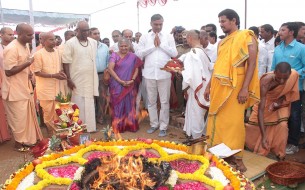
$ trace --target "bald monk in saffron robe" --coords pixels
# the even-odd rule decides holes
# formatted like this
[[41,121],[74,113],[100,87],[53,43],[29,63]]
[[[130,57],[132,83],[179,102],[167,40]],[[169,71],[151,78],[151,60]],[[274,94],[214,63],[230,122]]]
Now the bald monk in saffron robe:
[[32,145],[43,138],[36,116],[35,107],[32,94],[33,92],[29,78],[30,74],[30,70],[29,66],[33,63],[34,59],[31,57],[28,43],[32,42],[34,32],[31,26],[27,24],[19,24],[16,29],[17,30],[18,38],[11,42],[4,50],[4,70],[5,74],[3,78],[2,91],[2,96],[7,116],[8,124],[12,131],[15,141],[15,149],[22,151],[26,149],[25,145]]
[[3,107],[1,88],[2,82],[2,78],[4,74],[3,65],[3,51],[6,46],[12,41],[14,40],[14,33],[12,29],[7,27],[2,27],[0,33],[1,33],[1,37],[0,56],[0,143],[7,141],[11,139],[11,135],[9,130],[8,127],[6,119],[4,105]]
[[250,116],[249,121],[246,125],[246,146],[251,150],[258,154],[266,156],[271,151],[280,159],[284,159],[286,154],[286,147],[288,135],[288,119],[290,115],[290,110],[291,102],[295,101],[299,99],[298,81],[299,77],[298,73],[290,67],[289,63],[283,62],[277,65],[274,72],[264,74],[260,80],[260,90],[261,88],[260,102],[253,105],[253,110]]
[[49,138],[53,135],[54,131],[52,126],[54,125],[53,122],[57,117],[55,110],[56,101],[55,100],[55,96],[60,92],[65,95],[65,91],[63,80],[66,80],[67,78],[65,74],[61,69],[62,68],[60,55],[59,51],[55,48],[56,42],[55,37],[53,33],[46,33],[42,36],[41,41],[44,46],[42,49],[35,53],[34,60],[32,67],[33,72],[35,72],[36,80],[36,89],[37,97],[40,102],[40,106],[42,107],[43,112],[44,122],[47,127]]

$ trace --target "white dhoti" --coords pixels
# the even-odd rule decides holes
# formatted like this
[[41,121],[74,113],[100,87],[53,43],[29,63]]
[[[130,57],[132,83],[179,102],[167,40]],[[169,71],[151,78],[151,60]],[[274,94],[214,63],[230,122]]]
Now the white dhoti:
[[194,139],[199,138],[204,134],[205,134],[205,130],[206,122],[204,118],[205,114],[206,114],[207,110],[202,108],[198,105],[196,100],[195,97],[194,91],[190,88],[187,92],[188,92],[188,97],[186,106],[185,117],[185,121],[183,130],[185,131],[188,136],[192,136]]
[[80,112],[80,118],[87,126],[87,131],[90,132],[96,131],[96,122],[95,111],[94,96],[99,96],[98,86],[99,82],[97,73],[96,68],[96,62],[95,64],[97,49],[97,41],[87,37],[88,46],[83,46],[77,38],[73,37],[68,41],[66,42],[63,53],[62,58],[63,63],[69,64],[70,77],[76,87],[72,92],[72,96],[71,100],[78,105]]
[[207,56],[201,48],[194,48],[183,57],[184,65],[184,69],[182,72],[183,77],[182,88],[183,90],[187,90],[188,97],[187,102],[185,116],[185,122],[183,130],[187,133],[188,136],[192,136],[194,139],[199,138],[204,134],[205,134],[205,130],[206,122],[204,119],[210,102],[206,102],[203,95],[207,84],[209,82],[211,75],[209,69],[210,62]]
[[94,98],[92,95],[92,98],[83,97],[73,94],[71,99],[73,103],[77,104],[78,108],[79,106],[80,113],[79,117],[83,122],[83,123],[87,125],[87,130],[88,132],[92,132],[96,131],[95,106],[94,102]]

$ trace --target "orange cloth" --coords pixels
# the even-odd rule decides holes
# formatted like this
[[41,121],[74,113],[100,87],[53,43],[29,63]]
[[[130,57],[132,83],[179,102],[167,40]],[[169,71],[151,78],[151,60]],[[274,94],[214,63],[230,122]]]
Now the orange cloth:
[[[51,135],[54,120],[58,118],[55,112],[55,106],[56,102],[54,97],[61,92],[65,95],[65,80],[60,80],[53,78],[45,78],[36,76],[36,90],[37,98],[39,101],[42,108],[43,113],[44,121],[48,129],[49,135]],[[56,74],[62,70],[61,56],[58,50],[54,48],[54,52],[48,52],[44,47],[42,49],[35,53],[34,59],[34,63],[33,63],[31,68],[33,72],[41,72],[49,74]]]
[[27,100],[13,101],[4,101],[4,106],[7,114],[8,122],[9,125],[12,130],[15,140],[16,141],[23,144],[30,145],[35,144],[38,140],[42,140],[43,137],[37,120],[35,108],[34,101],[32,97],[29,97],[31,98]]
[[3,49],[1,45],[0,50],[0,143],[11,139],[11,136],[9,132],[6,120],[5,111],[2,100],[1,90],[2,78],[3,73],[4,75],[3,66]]
[[[11,101],[28,100],[31,96],[32,91],[33,93],[31,82],[30,84],[29,77],[30,71],[29,67],[27,67],[20,72],[12,76],[8,77],[5,75],[3,75],[2,92],[2,97],[4,100]],[[21,44],[15,39],[6,47],[3,54],[4,56],[4,70],[10,70],[14,67],[23,64],[26,60],[29,55],[30,57],[30,52],[29,48],[26,47]]]
[[[288,134],[288,119],[290,115],[290,108],[291,102],[295,101],[299,99],[298,80],[298,73],[293,69],[291,74],[285,85],[278,86],[272,90],[267,92],[266,98],[266,102],[264,112],[264,121],[266,136],[269,143],[269,149],[267,150],[263,148],[261,142],[262,138],[260,130],[258,123],[258,107],[259,103],[257,103],[253,106],[253,110],[250,116],[248,125],[246,123],[246,144],[248,148],[252,150],[256,153],[265,156],[271,151],[281,158],[285,157],[285,150],[287,142]],[[285,95],[285,100],[283,103],[284,107],[272,112],[268,111],[269,106],[283,95]],[[269,74],[274,74],[272,73],[267,73],[262,76],[262,78]]]
[[[259,100],[259,88],[258,71],[257,67],[258,63],[256,59],[256,67],[254,71],[253,77],[249,85],[249,89],[250,97],[247,103],[243,104],[239,104],[237,98],[239,92],[243,84],[247,67],[238,67],[249,58],[249,52],[248,47],[252,42],[252,38],[256,39],[252,31],[246,30],[241,31],[237,31],[231,34],[221,41],[218,48],[218,56],[215,64],[211,83],[210,104],[207,128],[207,134],[210,138],[208,141],[209,146],[214,146],[221,143],[224,143],[232,149],[243,149],[245,140],[244,115],[244,110]],[[243,152],[236,155],[241,157]]]
[[42,49],[43,48],[42,44],[39,44],[36,48],[36,52]]
[[11,139],[11,137],[8,127],[6,120],[5,114],[5,110],[3,104],[1,96],[0,99],[0,143],[5,142],[3,141],[7,141]]
[[[29,80],[29,75],[30,71],[28,67],[18,73],[12,76],[8,77],[5,75],[3,75],[2,93],[2,97],[4,101],[4,105],[7,115],[7,120],[8,124],[12,130],[15,140],[20,143],[29,144],[34,144],[38,139],[42,139],[42,134],[39,127],[35,111],[35,107],[32,95],[32,88],[31,84]],[[30,54],[29,48],[21,44],[16,40],[14,40],[5,48],[4,53],[4,70],[10,70],[14,67],[19,65],[24,64],[27,58]]]
[[42,107],[44,123],[46,124],[48,131],[49,135],[52,135],[54,131],[53,129],[54,125],[54,123],[53,125],[54,120],[58,119],[58,117],[56,113],[55,112],[55,106],[57,102],[54,100],[41,100],[40,102],[40,106]]
[[[57,49],[54,49],[54,52],[49,52],[44,48],[34,54],[34,61],[31,67],[32,71],[35,72],[41,72],[49,74],[55,74],[61,71],[62,69],[61,60],[60,55]],[[36,77],[36,91],[38,100],[55,100],[55,96],[60,92],[61,92],[65,94],[64,84],[65,85],[63,80],[59,80],[54,78],[45,78],[37,76]]]

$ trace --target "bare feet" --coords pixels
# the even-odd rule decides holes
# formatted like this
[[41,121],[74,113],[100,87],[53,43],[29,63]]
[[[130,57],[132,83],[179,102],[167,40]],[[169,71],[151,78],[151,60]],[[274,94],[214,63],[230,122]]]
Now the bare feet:
[[234,163],[235,161],[236,167],[236,169],[243,173],[247,171],[247,169],[243,162],[241,158],[235,158]]
[[234,167],[236,167],[235,158],[232,156],[228,157],[223,159],[231,166]]

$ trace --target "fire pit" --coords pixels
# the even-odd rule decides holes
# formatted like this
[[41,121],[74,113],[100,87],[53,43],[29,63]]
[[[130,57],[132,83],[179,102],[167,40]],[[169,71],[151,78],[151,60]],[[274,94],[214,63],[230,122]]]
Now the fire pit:
[[[231,167],[225,161],[214,156],[210,158],[200,155],[188,154],[188,146],[167,141],[149,140],[148,139],[136,140],[131,140],[123,140],[104,142],[95,142],[89,145],[80,145],[64,151],[42,156],[33,161],[11,175],[2,188],[7,190],[12,189],[21,189],[34,190],[41,189],[48,190],[53,189],[60,190],[101,189],[114,189],[118,190],[133,189],[141,189],[147,190],[151,189],[166,190],[171,188],[178,189],[222,189],[229,183],[236,189],[255,189],[254,185],[243,175],[237,171],[233,171]],[[216,167],[221,170],[221,174],[213,175],[207,175],[206,172],[212,167]],[[219,181],[218,177],[227,178],[228,182]],[[36,176],[34,181],[31,176]],[[68,168],[70,172],[64,172]]]
[[95,190],[106,189],[124,190],[133,189],[141,189],[146,190],[155,189],[164,183],[168,178],[172,169],[168,162],[154,163],[148,161],[145,157],[141,156],[128,156],[124,157],[112,156],[106,156],[108,157],[97,158],[93,160],[85,165],[85,171],[82,176],[81,181],[81,188],[86,190],[97,189]]

